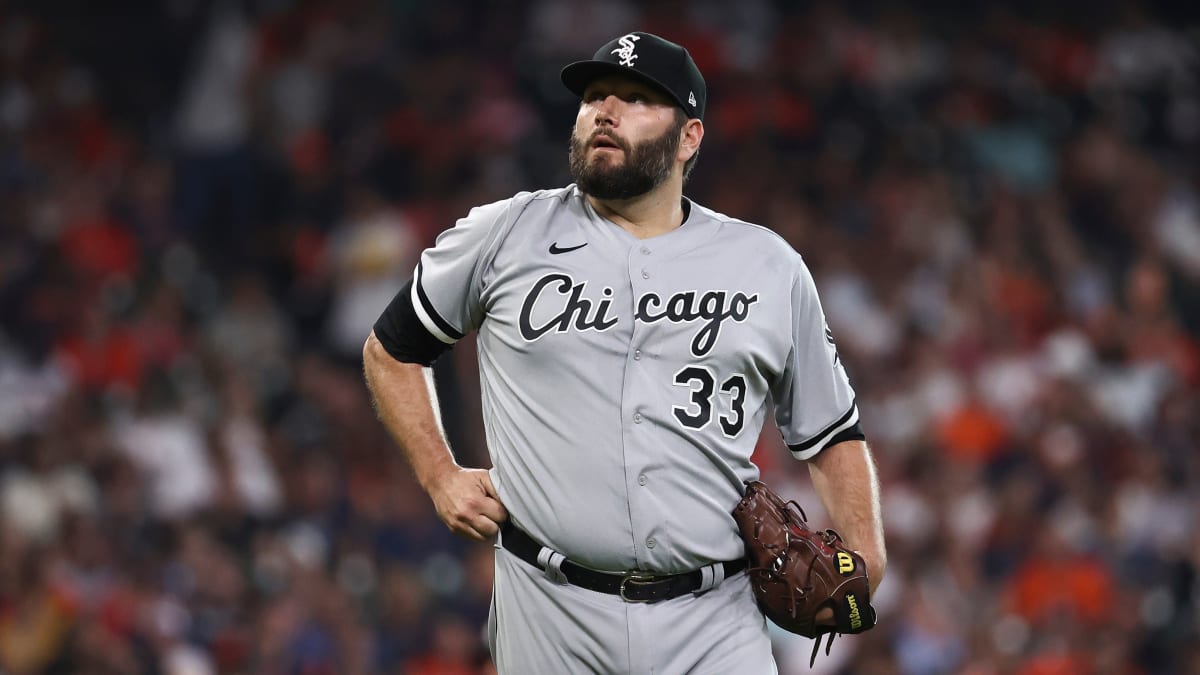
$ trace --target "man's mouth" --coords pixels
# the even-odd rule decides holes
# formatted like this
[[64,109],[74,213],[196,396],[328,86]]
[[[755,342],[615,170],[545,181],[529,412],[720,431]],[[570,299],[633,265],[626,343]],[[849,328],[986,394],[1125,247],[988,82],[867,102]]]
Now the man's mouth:
[[603,135],[599,135],[592,140],[591,147],[597,149],[621,149],[621,147],[613,138]]

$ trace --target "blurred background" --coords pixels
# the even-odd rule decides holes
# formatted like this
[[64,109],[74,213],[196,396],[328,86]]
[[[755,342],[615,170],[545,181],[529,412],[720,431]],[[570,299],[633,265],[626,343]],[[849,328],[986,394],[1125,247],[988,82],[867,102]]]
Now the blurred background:
[[[1200,450],[1200,25],[1185,3],[864,3],[696,0],[692,2],[316,0],[7,1],[0,4],[0,672],[8,674],[476,675],[492,671],[482,637],[491,587],[491,547],[450,537],[374,417],[361,380],[360,347],[376,316],[411,274],[418,252],[473,205],[569,182],[564,155],[577,101],[557,81],[560,67],[633,28],[655,32],[688,46],[709,82],[707,137],[687,194],[714,209],[776,229],[807,257],[848,368],[882,475],[891,565],[876,602],[882,618],[874,632],[837,641],[817,672],[928,674],[1199,673]],[[448,432],[461,462],[486,466],[473,343],[467,339],[436,364]],[[768,426],[756,454],[767,480],[822,518],[805,472]],[[776,653],[783,674],[807,672],[809,641],[779,633]]]

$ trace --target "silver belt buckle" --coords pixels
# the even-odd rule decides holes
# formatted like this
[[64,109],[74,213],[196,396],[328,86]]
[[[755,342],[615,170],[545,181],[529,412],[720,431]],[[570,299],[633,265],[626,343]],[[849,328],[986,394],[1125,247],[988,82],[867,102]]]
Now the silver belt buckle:
[[630,572],[622,578],[619,588],[619,594],[622,600],[628,603],[649,603],[650,599],[635,599],[631,598],[626,595],[626,587],[628,583],[639,584],[646,584],[653,581],[656,576],[637,572]]

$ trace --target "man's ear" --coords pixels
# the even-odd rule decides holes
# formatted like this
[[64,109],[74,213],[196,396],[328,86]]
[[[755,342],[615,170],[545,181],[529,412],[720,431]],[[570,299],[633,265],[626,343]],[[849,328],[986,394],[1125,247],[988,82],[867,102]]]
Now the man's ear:
[[684,162],[688,160],[699,150],[704,134],[703,122],[696,118],[687,119],[680,132],[681,136],[677,159]]

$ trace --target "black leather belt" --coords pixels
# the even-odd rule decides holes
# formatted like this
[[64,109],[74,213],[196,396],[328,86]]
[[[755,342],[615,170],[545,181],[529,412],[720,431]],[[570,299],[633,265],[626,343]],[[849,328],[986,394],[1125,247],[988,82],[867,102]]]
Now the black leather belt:
[[[619,596],[627,602],[642,603],[652,603],[674,598],[699,590],[704,583],[703,572],[699,570],[669,575],[658,575],[638,572],[618,573],[606,573],[589,569],[565,559],[560,565],[560,569],[567,581],[573,585],[599,592]],[[501,543],[503,547],[527,563],[539,569],[544,569],[537,559],[543,547],[526,533],[509,522],[504,523],[501,529]],[[728,578],[745,569],[747,565],[746,558],[721,562],[724,572],[724,578]]]

